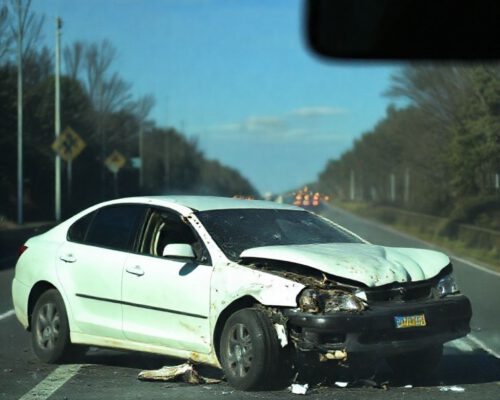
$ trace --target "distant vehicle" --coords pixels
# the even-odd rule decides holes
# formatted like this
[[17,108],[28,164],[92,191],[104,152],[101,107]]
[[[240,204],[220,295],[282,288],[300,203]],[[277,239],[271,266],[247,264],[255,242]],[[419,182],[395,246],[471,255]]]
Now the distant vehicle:
[[30,238],[21,249],[13,283],[13,301],[17,318],[31,332],[34,352],[43,362],[58,362],[85,351],[82,344],[163,354],[221,367],[231,385],[242,390],[256,389],[277,378],[292,355],[306,353],[322,360],[344,361],[354,354],[371,354],[386,358],[395,371],[417,373],[432,370],[440,360],[443,343],[466,335],[470,329],[471,307],[468,299],[459,293],[448,256],[436,251],[376,246],[331,221],[294,206],[261,201],[250,201],[226,198],[181,196],[128,198],[106,202],[89,208],[41,235]]

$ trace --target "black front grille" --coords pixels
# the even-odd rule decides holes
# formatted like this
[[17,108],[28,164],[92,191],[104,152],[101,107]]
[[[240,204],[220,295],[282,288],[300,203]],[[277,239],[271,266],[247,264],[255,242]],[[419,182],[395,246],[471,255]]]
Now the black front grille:
[[408,284],[395,287],[385,288],[375,288],[366,291],[368,303],[369,302],[404,301],[404,302],[409,301],[424,300],[433,297],[434,293],[432,284],[427,283],[425,284]]

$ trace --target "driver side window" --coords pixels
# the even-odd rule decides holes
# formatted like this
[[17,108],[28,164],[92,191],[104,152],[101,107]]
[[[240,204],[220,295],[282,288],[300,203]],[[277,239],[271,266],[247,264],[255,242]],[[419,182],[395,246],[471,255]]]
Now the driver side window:
[[146,224],[142,242],[140,246],[140,253],[158,257],[162,257],[163,250],[167,244],[179,243],[191,245],[196,256],[198,262],[205,264],[209,261],[208,252],[203,244],[191,227],[183,221],[180,215],[170,211],[156,209],[152,209]]

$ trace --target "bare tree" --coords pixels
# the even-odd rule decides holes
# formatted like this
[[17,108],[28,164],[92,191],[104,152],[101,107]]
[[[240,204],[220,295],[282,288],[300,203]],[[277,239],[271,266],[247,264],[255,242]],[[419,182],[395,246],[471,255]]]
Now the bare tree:
[[44,17],[36,14],[31,11],[31,0],[10,0],[10,7],[13,18],[11,18],[11,34],[13,38],[17,37],[21,47],[22,59],[26,58],[29,54],[36,50],[36,46],[37,46],[42,37],[42,31],[44,23]]
[[128,107],[128,111],[135,115],[140,122],[140,123],[144,123],[148,117],[151,111],[155,105],[156,101],[153,95],[144,95],[137,100],[129,103]]
[[0,61],[3,61],[9,55],[12,50],[12,46],[14,39],[10,29],[9,10],[6,4],[2,4],[0,7]]
[[67,75],[74,80],[78,79],[80,75],[81,70],[83,62],[84,54],[86,46],[84,42],[76,41],[70,46],[65,47],[63,52],[63,56]]
[[100,44],[94,43],[87,45],[85,49],[84,56],[85,79],[84,81],[87,92],[95,108],[99,111],[104,111],[103,103],[104,90],[105,82],[111,66],[116,57],[116,49],[108,40],[103,40]]

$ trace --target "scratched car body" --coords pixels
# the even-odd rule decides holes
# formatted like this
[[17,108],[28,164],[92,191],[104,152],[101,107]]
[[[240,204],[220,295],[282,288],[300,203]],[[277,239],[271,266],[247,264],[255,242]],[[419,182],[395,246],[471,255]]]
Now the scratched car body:
[[438,363],[444,342],[466,335],[469,331],[471,308],[468,299],[460,294],[453,278],[450,259],[442,253],[428,250],[384,247],[371,244],[333,222],[297,207],[269,202],[210,197],[181,196],[128,198],[103,203],[85,210],[43,234],[32,238],[23,246],[13,282],[13,300],[17,317],[23,326],[31,331],[34,351],[44,362],[56,362],[82,351],[86,345],[125,349],[164,354],[222,367],[229,382],[239,389],[253,389],[276,377],[292,354],[306,354],[325,362],[348,362],[352,354],[369,354],[384,357],[397,371],[428,371]]

